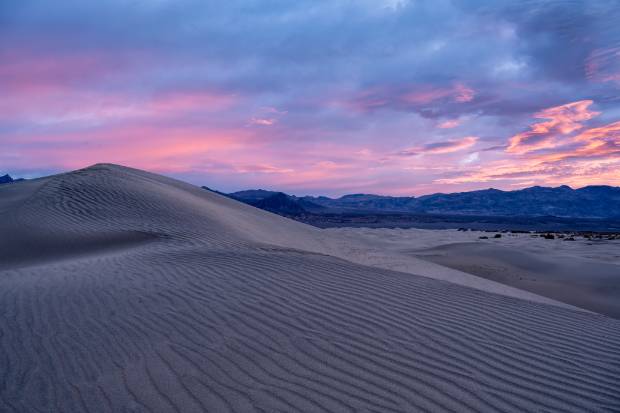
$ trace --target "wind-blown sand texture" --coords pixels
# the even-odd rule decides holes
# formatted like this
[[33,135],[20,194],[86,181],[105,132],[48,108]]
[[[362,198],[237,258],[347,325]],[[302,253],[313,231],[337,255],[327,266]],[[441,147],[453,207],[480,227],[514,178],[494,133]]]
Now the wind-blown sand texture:
[[[501,238],[494,238],[494,234],[474,231],[399,229],[340,228],[327,230],[336,239],[344,237],[364,242],[382,253],[377,255],[383,261],[391,263],[393,269],[409,272],[417,271],[428,276],[426,266],[419,263],[420,259],[441,265],[434,271],[440,274],[448,267],[460,272],[443,275],[453,282],[463,279],[463,283],[490,291],[517,296],[513,290],[506,291],[471,281],[459,274],[465,273],[501,283],[500,285],[517,287],[521,293],[525,290],[578,307],[620,319],[620,240],[593,240],[577,237],[577,241],[565,241],[561,238],[547,240],[535,234],[504,233]],[[521,296],[526,299],[540,301],[540,296],[531,297]],[[489,239],[480,239],[481,235]]]
[[515,249],[481,243],[456,243],[437,247],[420,252],[418,256],[436,263],[513,286],[620,319],[620,266],[604,262],[598,262],[571,257],[563,259],[539,253],[534,254]]
[[514,288],[500,295],[485,289],[484,280],[475,288],[436,279],[354,263],[328,254],[343,255],[328,233],[253,208],[178,181],[123,167],[99,165],[81,171],[0,187],[0,411],[15,412],[335,412],[620,411],[620,321],[597,314],[517,297]]

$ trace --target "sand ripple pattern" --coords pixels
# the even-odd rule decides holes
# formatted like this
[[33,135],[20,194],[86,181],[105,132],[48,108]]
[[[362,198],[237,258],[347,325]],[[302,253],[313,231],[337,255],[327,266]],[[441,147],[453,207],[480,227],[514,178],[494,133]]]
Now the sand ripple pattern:
[[285,220],[156,176],[104,165],[50,178],[21,203],[17,221],[1,224],[3,239],[19,229],[31,237],[17,238],[18,247],[41,249],[43,256],[32,260],[26,252],[16,253],[0,273],[0,412],[502,412],[620,412],[620,320],[502,296],[441,281],[358,265],[333,257],[255,241],[214,212],[214,205],[253,218],[269,238],[270,226]]

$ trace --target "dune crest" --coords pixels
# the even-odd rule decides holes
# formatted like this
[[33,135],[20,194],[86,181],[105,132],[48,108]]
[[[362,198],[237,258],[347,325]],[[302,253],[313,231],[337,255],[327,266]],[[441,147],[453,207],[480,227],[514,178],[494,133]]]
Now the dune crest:
[[111,165],[96,165],[86,169],[0,188],[0,209],[6,217],[0,223],[0,372],[0,411],[273,412],[558,411],[620,411],[620,320],[539,301],[518,298],[518,292],[499,294],[480,288],[364,265],[339,258],[355,260],[354,245],[345,253],[320,230],[279,217],[178,181],[137,170]]

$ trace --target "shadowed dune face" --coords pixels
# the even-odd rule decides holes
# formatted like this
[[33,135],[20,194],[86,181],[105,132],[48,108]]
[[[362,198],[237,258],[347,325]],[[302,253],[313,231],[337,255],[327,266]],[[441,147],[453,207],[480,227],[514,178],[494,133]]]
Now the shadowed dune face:
[[273,412],[557,411],[614,411],[620,409],[620,322],[604,316],[508,297],[428,278],[356,264],[322,253],[320,231],[163,177],[110,165],[100,165],[80,171],[39,180],[31,186],[12,185],[10,197],[0,188],[0,208],[9,218],[0,223],[4,248],[12,248],[19,256],[0,271],[0,411]]
[[0,270],[5,270],[44,264],[62,260],[84,258],[90,255],[95,256],[108,253],[123,253],[132,248],[160,238],[157,234],[137,231],[94,232],[89,234],[78,234],[69,232],[63,233],[59,231],[58,233],[42,234],[33,238],[29,237],[29,232],[22,232],[0,240]]

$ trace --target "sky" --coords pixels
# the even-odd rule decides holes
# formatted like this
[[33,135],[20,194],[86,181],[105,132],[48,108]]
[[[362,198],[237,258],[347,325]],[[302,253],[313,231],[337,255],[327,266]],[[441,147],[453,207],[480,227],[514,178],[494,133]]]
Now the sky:
[[106,162],[141,168],[226,192],[257,187],[299,194],[338,196],[347,193],[410,195],[492,188],[511,190],[536,185],[551,186],[620,185],[620,6],[616,0],[493,0],[295,0],[148,0],[87,2],[80,0],[1,0],[0,5],[0,172],[19,177],[36,177]]

